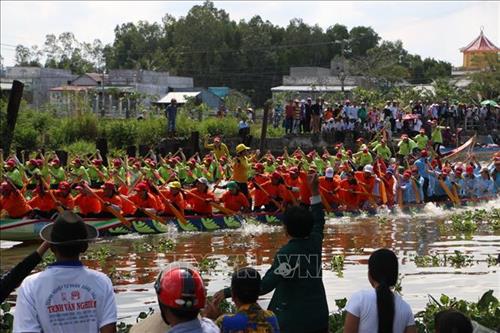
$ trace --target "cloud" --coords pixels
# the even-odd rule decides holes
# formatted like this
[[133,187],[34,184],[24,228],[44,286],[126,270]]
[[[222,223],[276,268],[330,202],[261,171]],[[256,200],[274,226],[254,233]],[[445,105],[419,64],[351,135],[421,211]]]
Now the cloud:
[[[225,9],[233,20],[248,19],[255,15],[259,15],[264,19],[281,26],[286,26],[292,18],[297,17],[312,25],[317,24],[324,29],[337,23],[343,24],[350,28],[361,25],[370,26],[385,39],[392,40],[401,39],[409,52],[452,62],[455,66],[461,64],[461,55],[458,49],[473,40],[479,34],[479,28],[483,26],[488,37],[497,45],[500,37],[500,4],[496,2],[456,2],[448,1],[436,2],[346,1],[215,1],[215,7]],[[114,38],[114,28],[120,24],[142,20],[159,23],[166,12],[176,17],[185,16],[190,8],[201,1],[73,1],[34,1],[28,2],[0,1],[1,21],[0,39],[2,44],[43,45],[46,34],[58,34],[68,31],[73,32],[78,40],[89,41],[98,38],[105,43],[111,43]],[[1,53],[7,65],[14,64],[14,48],[1,44]]]

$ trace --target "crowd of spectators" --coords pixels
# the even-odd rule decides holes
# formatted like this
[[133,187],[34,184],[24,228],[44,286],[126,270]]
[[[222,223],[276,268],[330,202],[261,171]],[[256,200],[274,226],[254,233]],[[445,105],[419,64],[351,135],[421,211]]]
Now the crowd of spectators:
[[430,121],[435,120],[454,134],[462,129],[468,129],[489,132],[497,128],[500,115],[499,109],[490,105],[478,106],[461,103],[453,103],[448,101],[436,102],[411,101],[408,105],[402,106],[397,100],[387,101],[383,107],[378,107],[365,102],[351,101],[347,99],[342,103],[331,104],[320,98],[315,99],[307,98],[306,100],[290,99],[284,107],[278,102],[273,110],[272,121],[274,127],[284,126],[286,134],[315,133],[323,133],[333,135],[336,141],[342,141],[348,133],[355,138],[365,136],[369,138],[382,130],[386,130],[389,136],[402,134],[415,135],[423,128],[430,127]]

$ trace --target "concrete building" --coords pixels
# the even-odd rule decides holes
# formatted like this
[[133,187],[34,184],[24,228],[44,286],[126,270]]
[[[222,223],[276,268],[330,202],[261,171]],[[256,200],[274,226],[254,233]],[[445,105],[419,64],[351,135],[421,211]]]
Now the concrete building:
[[25,84],[24,91],[24,98],[35,107],[39,107],[48,102],[50,97],[49,94],[49,89],[63,85],[67,85],[70,81],[74,80],[77,76],[72,74],[69,70],[47,68],[14,66],[16,67],[7,67],[4,80],[12,82],[12,80],[19,80]]
[[289,75],[283,76],[283,85],[271,88],[273,96],[277,93],[282,93],[293,94],[296,98],[318,97],[328,93],[334,93],[343,92],[347,94],[353,89],[362,84],[363,78],[358,76],[351,76],[347,74],[348,70],[345,64],[336,60],[332,60],[330,68],[318,67],[291,67]]
[[193,89],[193,78],[172,76],[167,72],[157,72],[151,71],[118,69],[120,70],[110,70],[108,74],[88,73],[79,76],[66,85],[50,89],[51,104],[62,113],[71,114],[80,112],[81,107],[90,107],[92,111],[104,117],[125,118],[140,116],[140,106],[147,107],[159,97],[174,89]]

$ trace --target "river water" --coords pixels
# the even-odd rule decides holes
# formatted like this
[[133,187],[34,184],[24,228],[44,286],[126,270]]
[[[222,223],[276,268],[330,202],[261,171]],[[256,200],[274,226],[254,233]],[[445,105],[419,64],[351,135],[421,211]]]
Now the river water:
[[[334,299],[348,297],[356,290],[370,287],[367,277],[367,260],[372,250],[387,246],[395,251],[400,261],[401,286],[404,299],[410,303],[415,313],[424,308],[430,294],[438,298],[442,293],[467,300],[477,300],[487,289],[494,289],[496,297],[500,296],[500,265],[487,265],[487,256],[498,256],[500,252],[500,230],[494,231],[489,228],[479,228],[470,238],[452,232],[446,217],[457,210],[444,210],[429,203],[423,210],[413,215],[383,212],[377,217],[328,218],[325,228],[323,259],[324,264],[323,277],[331,312],[336,310]],[[145,236],[131,235],[102,239],[91,245],[92,258],[84,261],[87,265],[113,276],[120,320],[133,323],[138,313],[151,307],[156,308],[156,300],[153,283],[161,268],[175,260],[187,261],[196,265],[203,261],[202,268],[211,264],[215,266],[202,273],[210,295],[230,283],[230,275],[234,268],[249,265],[255,267],[263,274],[269,266],[275,253],[287,240],[281,227],[247,223],[241,229],[208,233],[179,233],[173,228],[166,234]],[[460,268],[452,267],[417,267],[413,260],[415,255],[444,254],[452,255],[456,249],[471,257],[472,265]],[[7,270],[36,248],[37,244],[30,244],[1,241],[1,270]],[[337,255],[344,255],[344,268],[337,271],[331,270],[331,258]],[[167,237],[175,242],[175,249],[169,250],[161,245]],[[482,206],[481,208],[500,207],[500,200]],[[261,304],[265,306],[270,300],[271,294],[261,297]],[[13,294],[10,299],[16,300]]]

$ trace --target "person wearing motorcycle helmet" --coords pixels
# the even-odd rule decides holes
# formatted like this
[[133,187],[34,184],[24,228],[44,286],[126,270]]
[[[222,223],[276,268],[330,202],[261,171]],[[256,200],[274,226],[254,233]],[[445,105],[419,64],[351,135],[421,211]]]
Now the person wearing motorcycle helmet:
[[206,292],[203,281],[200,275],[192,266],[182,263],[172,263],[160,273],[154,285],[158,300],[161,316],[164,322],[172,328],[167,332],[174,333],[184,332],[203,333],[216,333],[220,332],[219,328],[208,318],[203,318],[199,316],[201,309],[205,308],[206,298]]

